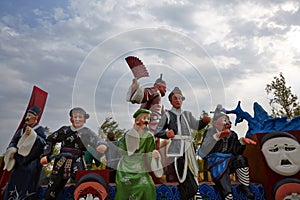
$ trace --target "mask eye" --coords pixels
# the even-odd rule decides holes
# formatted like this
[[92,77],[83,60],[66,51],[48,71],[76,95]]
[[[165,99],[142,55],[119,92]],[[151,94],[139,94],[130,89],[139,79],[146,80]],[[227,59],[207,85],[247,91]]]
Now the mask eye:
[[279,150],[277,146],[276,148],[272,148],[268,150],[271,152],[277,152]]
[[296,149],[295,147],[285,147],[285,151],[292,151]]

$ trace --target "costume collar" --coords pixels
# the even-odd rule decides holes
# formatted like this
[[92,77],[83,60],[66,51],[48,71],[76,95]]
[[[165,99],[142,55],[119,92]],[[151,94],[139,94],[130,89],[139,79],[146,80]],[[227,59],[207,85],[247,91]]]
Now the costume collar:
[[75,131],[73,132],[81,130],[81,129],[85,127],[83,126],[81,127],[76,129],[72,124],[71,127],[70,127],[72,131]]
[[179,109],[174,108],[176,107],[172,107],[171,110],[174,114],[179,115],[183,114],[182,113],[182,109],[181,108]]

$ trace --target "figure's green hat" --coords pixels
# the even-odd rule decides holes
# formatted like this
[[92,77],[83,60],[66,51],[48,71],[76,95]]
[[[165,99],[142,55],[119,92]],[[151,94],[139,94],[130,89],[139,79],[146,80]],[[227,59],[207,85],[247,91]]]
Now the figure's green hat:
[[139,115],[144,113],[151,114],[151,111],[146,109],[141,108],[139,109],[134,113],[133,118],[137,118]]

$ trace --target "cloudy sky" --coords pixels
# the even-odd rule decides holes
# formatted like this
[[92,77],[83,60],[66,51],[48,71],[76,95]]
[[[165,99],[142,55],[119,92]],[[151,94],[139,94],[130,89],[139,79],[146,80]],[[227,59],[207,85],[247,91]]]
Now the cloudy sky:
[[[250,0],[246,1],[192,0],[165,0],[161,1],[131,0],[127,1],[115,0],[100,1],[96,0],[78,0],[63,1],[59,0],[43,1],[26,0],[26,2],[14,0],[0,0],[0,7],[0,114],[0,153],[4,152],[22,117],[27,106],[33,86],[37,86],[49,93],[41,124],[53,131],[69,123],[68,111],[75,106],[82,106],[92,115],[86,125],[96,131],[106,117],[111,116],[119,123],[120,128],[129,129],[132,125],[132,114],[139,106],[126,102],[126,94],[133,77],[125,61],[126,57],[131,55],[139,57],[147,67],[150,76],[139,80],[144,87],[151,86],[161,73],[167,83],[168,93],[177,85],[181,88],[186,99],[183,108],[192,111],[195,116],[200,116],[203,110],[208,112],[215,109],[216,105],[220,103],[227,109],[233,109],[241,101],[242,108],[252,114],[253,103],[258,102],[269,113],[268,97],[265,91],[266,85],[282,72],[293,93],[299,96],[300,86],[300,2],[296,0]],[[246,133],[245,123],[233,128],[242,135]],[[170,108],[170,104],[165,97],[164,102],[166,108]]]

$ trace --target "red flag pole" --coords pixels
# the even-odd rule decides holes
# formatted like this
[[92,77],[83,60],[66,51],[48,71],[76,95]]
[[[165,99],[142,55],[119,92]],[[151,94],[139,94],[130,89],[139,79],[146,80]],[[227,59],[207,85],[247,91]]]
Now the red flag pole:
[[[33,106],[35,105],[40,107],[41,108],[41,112],[39,116],[38,121],[39,122],[42,116],[46,102],[48,94],[48,93],[34,85],[29,102],[22,119],[15,133],[21,128],[24,126],[25,122],[26,114],[29,109]],[[3,200],[4,190],[7,183],[9,179],[10,173],[10,171],[4,170],[3,171],[4,164],[3,160],[0,164],[0,200]]]

